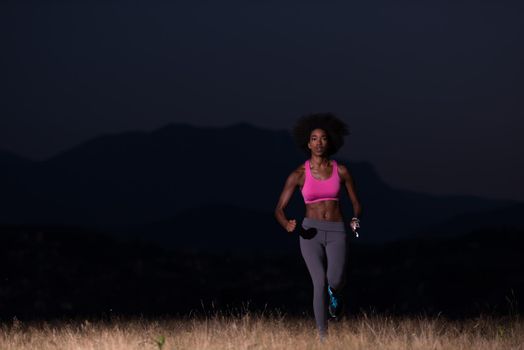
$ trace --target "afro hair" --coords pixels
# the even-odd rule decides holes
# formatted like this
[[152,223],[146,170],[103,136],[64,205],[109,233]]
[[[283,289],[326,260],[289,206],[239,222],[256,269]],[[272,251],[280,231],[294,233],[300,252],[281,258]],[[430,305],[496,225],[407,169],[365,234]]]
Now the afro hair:
[[313,114],[305,115],[299,118],[296,123],[293,130],[293,136],[299,148],[309,155],[311,151],[308,147],[311,132],[316,129],[321,129],[325,131],[328,137],[328,145],[327,154],[330,156],[336,153],[344,144],[344,136],[350,134],[346,124],[332,113],[315,113]]

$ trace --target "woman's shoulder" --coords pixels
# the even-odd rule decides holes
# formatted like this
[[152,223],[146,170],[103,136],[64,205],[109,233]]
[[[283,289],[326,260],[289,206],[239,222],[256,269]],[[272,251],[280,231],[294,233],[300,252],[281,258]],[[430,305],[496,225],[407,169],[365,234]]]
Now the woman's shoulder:
[[303,174],[305,171],[305,163],[303,163],[299,164],[295,169],[294,172],[301,174]]
[[295,176],[295,177],[299,178],[303,176],[304,176],[305,172],[305,164],[303,163],[301,164],[300,164],[291,172],[291,176]]
[[336,161],[334,161],[337,166],[337,170],[339,175],[342,176],[346,176],[348,173],[349,175],[349,170],[347,166],[343,163],[341,164],[340,162]]
[[305,169],[304,164],[302,164],[295,168],[289,175],[287,181],[291,183],[298,184],[299,184],[303,183],[303,181],[305,174]]

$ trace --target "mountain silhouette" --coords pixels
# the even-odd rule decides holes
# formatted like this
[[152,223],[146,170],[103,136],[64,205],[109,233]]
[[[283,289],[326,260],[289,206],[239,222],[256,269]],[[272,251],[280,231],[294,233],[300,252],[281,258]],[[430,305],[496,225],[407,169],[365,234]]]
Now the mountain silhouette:
[[[269,231],[285,232],[275,222],[273,211],[287,175],[308,157],[295,147],[289,132],[268,130],[242,123],[224,127],[197,127],[186,124],[171,124],[150,132],[128,132],[97,137],[43,161],[33,162],[5,153],[0,153],[0,167],[7,170],[0,173],[0,224],[18,224],[43,225],[56,224],[107,230],[124,234],[141,234],[157,240],[165,239],[173,244],[198,243],[213,237],[211,247],[223,246],[213,236],[220,232],[225,241],[230,240],[241,242],[230,245],[239,249],[251,242],[245,237],[252,237],[257,243],[256,247],[261,248],[267,237],[279,237],[265,242],[274,246],[281,237]],[[425,229],[464,214],[503,208],[516,203],[512,201],[486,199],[472,196],[437,196],[392,188],[381,179],[371,164],[340,159],[335,154],[335,159],[349,168],[355,180],[359,197],[363,205],[361,240],[365,242],[384,242],[415,235]],[[302,219],[304,211],[303,201],[297,189],[286,212],[289,218]],[[350,201],[343,194],[341,202],[346,217],[352,217]]]

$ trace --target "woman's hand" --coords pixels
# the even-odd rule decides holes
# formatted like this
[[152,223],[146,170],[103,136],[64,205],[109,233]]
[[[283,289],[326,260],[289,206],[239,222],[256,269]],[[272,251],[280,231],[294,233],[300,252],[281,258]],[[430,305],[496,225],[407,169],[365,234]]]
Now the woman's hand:
[[358,229],[360,228],[360,221],[357,217],[353,217],[350,223],[350,226],[353,232],[355,233],[356,237],[359,237],[357,230]]
[[289,219],[286,225],[286,230],[291,233],[292,232],[295,230],[296,226],[296,220],[294,219],[290,220]]

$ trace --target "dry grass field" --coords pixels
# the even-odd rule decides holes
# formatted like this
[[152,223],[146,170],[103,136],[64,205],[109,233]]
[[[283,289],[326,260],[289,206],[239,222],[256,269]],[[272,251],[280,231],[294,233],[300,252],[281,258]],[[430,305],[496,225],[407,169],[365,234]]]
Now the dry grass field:
[[254,315],[247,313],[239,316],[220,316],[151,320],[144,319],[100,321],[36,322],[26,323],[15,320],[2,323],[0,334],[0,349],[39,349],[43,350],[62,349],[130,350],[135,349],[167,350],[184,349],[331,349],[476,349],[524,349],[524,324],[519,317],[503,318],[481,317],[464,321],[452,321],[440,317],[398,318],[383,316],[360,316],[330,325],[330,334],[324,342],[319,341],[311,319],[299,319],[286,316]]

